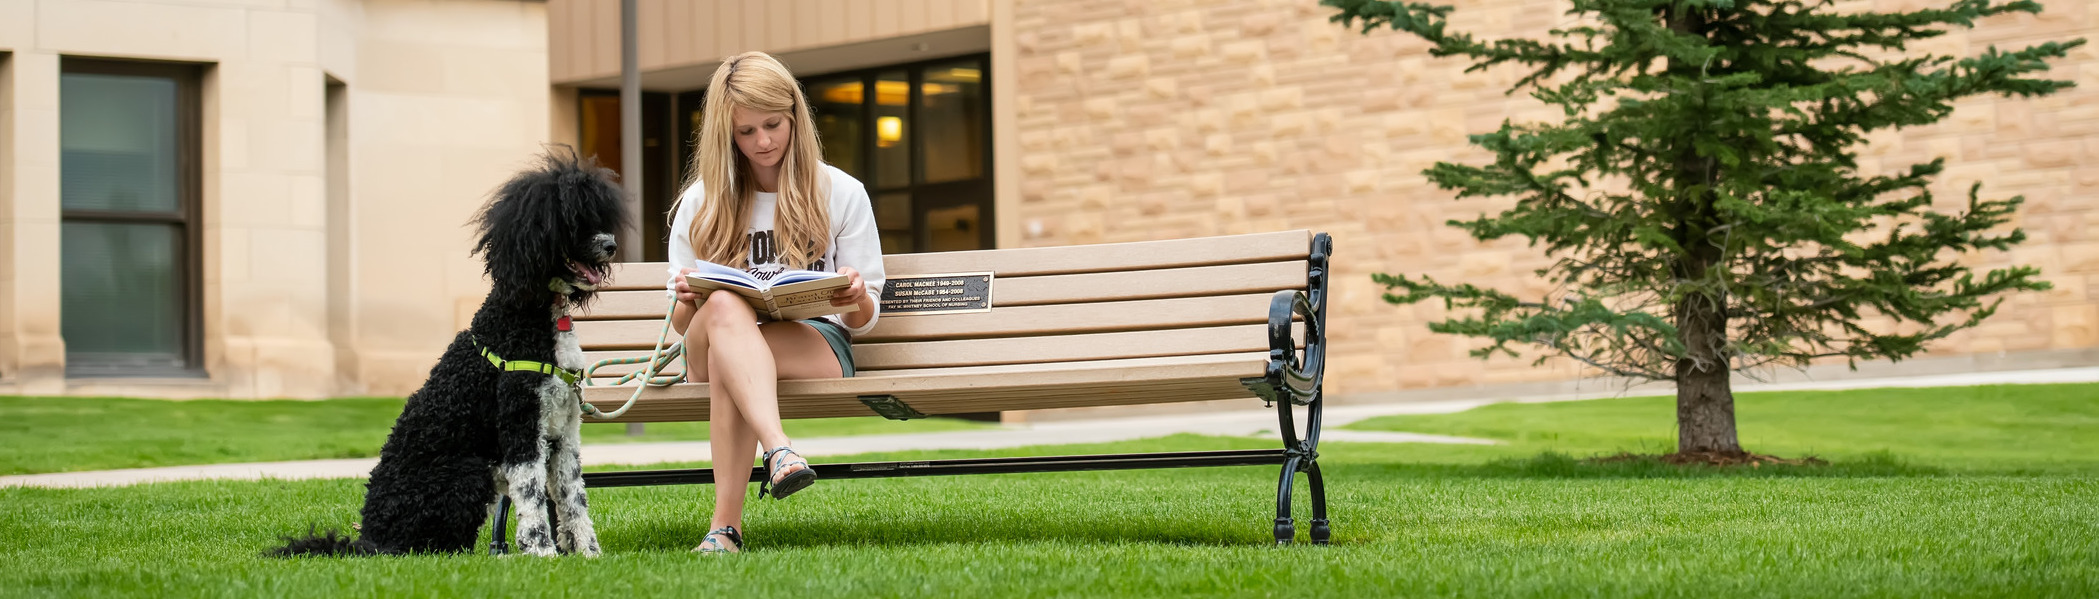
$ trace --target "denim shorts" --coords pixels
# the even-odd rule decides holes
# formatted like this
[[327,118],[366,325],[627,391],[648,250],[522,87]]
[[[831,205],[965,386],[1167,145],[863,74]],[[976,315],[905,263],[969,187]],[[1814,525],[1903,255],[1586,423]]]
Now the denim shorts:
[[823,336],[838,360],[841,369],[842,377],[849,378],[855,376],[855,366],[851,348],[850,333],[840,325],[828,319],[806,319],[797,321],[813,328]]

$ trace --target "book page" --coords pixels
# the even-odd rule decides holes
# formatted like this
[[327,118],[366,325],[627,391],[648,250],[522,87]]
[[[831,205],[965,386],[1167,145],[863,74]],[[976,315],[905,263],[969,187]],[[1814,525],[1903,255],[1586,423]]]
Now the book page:
[[720,280],[697,273],[688,273],[686,280],[687,284],[704,296],[708,292],[719,290],[726,290],[754,300],[761,301],[766,297],[765,293],[759,289],[749,286],[745,281],[729,280]]
[[704,261],[698,261],[694,271],[686,274],[688,279],[696,278],[754,289],[763,289],[767,286],[742,270]]
[[797,294],[808,291],[825,290],[835,290],[847,287],[850,282],[850,277],[833,273],[824,273],[828,275],[821,278],[792,280],[783,282],[777,279],[772,282],[770,289],[771,294],[776,297],[785,294]]
[[806,270],[787,270],[779,273],[770,279],[769,284],[774,287],[784,286],[807,281],[820,280],[836,277],[844,279],[844,275],[838,273]]

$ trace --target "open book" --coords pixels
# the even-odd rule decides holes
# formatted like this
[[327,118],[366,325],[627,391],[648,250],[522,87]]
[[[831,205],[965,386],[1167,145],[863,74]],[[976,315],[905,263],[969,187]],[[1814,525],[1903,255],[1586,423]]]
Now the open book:
[[744,271],[700,260],[696,265],[696,271],[685,274],[688,285],[704,296],[714,290],[727,290],[742,296],[761,317],[777,321],[790,321],[859,311],[858,303],[835,307],[830,301],[837,291],[849,285],[850,278],[840,273],[802,270],[788,270],[778,273],[768,281],[761,281]]

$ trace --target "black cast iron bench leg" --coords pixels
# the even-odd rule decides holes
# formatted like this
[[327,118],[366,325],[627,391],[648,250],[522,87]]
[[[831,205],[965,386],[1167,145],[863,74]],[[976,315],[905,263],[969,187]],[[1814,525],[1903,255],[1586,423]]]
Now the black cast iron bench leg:
[[510,499],[506,495],[499,498],[492,523],[491,538],[489,549],[490,555],[502,555],[508,552],[506,537],[507,521],[511,506]]
[[1293,542],[1295,529],[1291,513],[1291,503],[1294,487],[1294,479],[1302,458],[1292,457],[1286,461],[1281,472],[1277,495],[1277,515],[1274,526],[1274,536],[1278,545],[1286,545]]
[[1291,507],[1295,476],[1300,471],[1305,473],[1308,480],[1313,513],[1309,533],[1312,542],[1317,545],[1329,545],[1331,532],[1327,515],[1323,478],[1316,460],[1292,456],[1284,465],[1280,477],[1277,494],[1277,515],[1274,527],[1274,534],[1278,545],[1292,544],[1296,530]]
[[1313,506],[1313,519],[1311,523],[1310,538],[1315,545],[1329,545],[1330,529],[1327,517],[1323,480],[1317,461],[1311,462],[1307,470]]
[[[491,540],[489,551],[491,555],[502,555],[508,553],[508,545],[506,539],[507,521],[511,505],[510,499],[506,495],[499,498],[495,515],[492,521]],[[546,501],[545,507],[547,511],[550,529],[557,530],[559,525],[558,517],[553,510],[551,495]]]

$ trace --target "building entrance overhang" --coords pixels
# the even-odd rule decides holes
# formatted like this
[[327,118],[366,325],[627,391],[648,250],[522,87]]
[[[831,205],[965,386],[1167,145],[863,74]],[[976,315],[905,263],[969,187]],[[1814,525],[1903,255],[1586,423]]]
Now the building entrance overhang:
[[[988,52],[991,44],[989,24],[827,46],[778,52],[768,51],[799,77]],[[696,90],[704,87],[721,62],[716,59],[658,66],[644,64],[641,84],[645,91],[675,92]],[[555,78],[554,85],[584,88],[618,88],[619,74],[616,63],[612,71],[565,79]],[[617,38],[605,40],[617,56]]]

